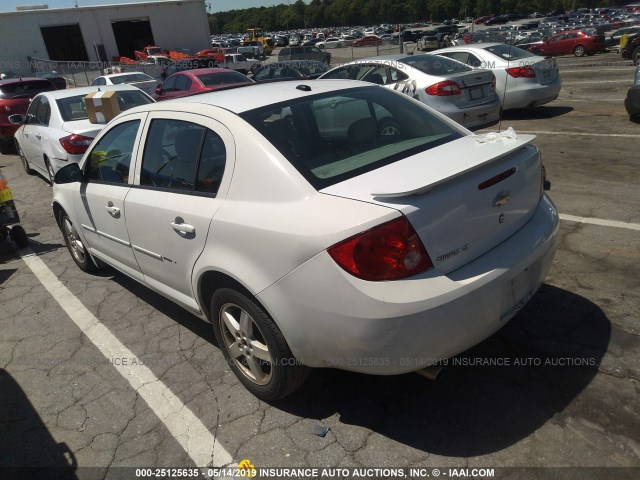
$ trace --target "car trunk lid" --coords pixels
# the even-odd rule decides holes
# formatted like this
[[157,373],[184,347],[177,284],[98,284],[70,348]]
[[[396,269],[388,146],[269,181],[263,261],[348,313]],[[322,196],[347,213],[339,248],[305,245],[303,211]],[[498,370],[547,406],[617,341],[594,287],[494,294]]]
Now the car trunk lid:
[[534,136],[522,135],[515,139],[500,137],[496,141],[480,143],[480,136],[470,135],[323,189],[322,193],[368,202],[396,209],[403,213],[411,223],[423,242],[436,269],[444,274],[456,269],[485,253],[515,233],[531,218],[540,198],[541,164],[537,148],[529,145]]
[[82,135],[88,137],[95,138],[98,134],[105,126],[107,124],[96,124],[92,123],[87,119],[82,120],[75,120],[64,122],[62,125],[62,130],[71,134],[75,134]]
[[459,108],[465,108],[490,102],[495,99],[495,91],[494,76],[492,72],[488,70],[474,70],[474,71],[448,75],[447,79],[456,83],[460,86],[461,94],[452,96],[453,101]]

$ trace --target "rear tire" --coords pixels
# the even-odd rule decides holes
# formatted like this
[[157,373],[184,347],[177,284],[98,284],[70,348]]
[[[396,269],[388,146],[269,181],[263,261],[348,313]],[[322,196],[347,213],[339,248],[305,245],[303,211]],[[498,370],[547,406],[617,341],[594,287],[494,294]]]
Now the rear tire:
[[584,46],[580,45],[579,45],[575,47],[573,52],[575,57],[582,57],[586,54],[586,50]]
[[96,267],[70,219],[64,210],[61,210],[58,218],[60,227],[62,231],[65,242],[73,260],[80,269],[88,273],[95,271]]
[[214,293],[211,304],[212,325],[219,346],[231,369],[245,387],[254,395],[263,401],[277,401],[287,396],[303,384],[310,370],[294,358],[281,332],[271,318],[252,298],[231,288],[221,288]]
[[48,175],[48,179],[51,186],[53,186],[54,182],[55,173],[54,172],[50,162],[48,158],[45,157],[45,166],[47,170]]

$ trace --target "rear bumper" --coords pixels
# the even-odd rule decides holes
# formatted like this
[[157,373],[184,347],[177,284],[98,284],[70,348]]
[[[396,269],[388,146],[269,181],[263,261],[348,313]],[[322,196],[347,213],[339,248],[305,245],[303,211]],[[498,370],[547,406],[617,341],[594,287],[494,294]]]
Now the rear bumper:
[[521,309],[541,285],[551,265],[557,246],[558,215],[552,201],[545,197],[539,204],[533,217],[520,231],[490,251],[463,267],[446,275],[439,275],[434,271],[404,280],[389,282],[366,282],[351,276],[338,267],[326,252],[322,252],[262,292],[258,297],[279,326],[295,357],[310,367],[332,367],[372,374],[399,374],[416,370],[457,354],[480,342],[500,328]]
[[519,85],[514,88],[510,89],[505,93],[503,101],[503,109],[506,110],[520,108],[528,108],[546,104],[556,99],[560,93],[561,87],[561,82],[559,78],[555,81],[547,84],[525,84]]
[[0,139],[7,140],[12,138],[17,130],[20,126],[21,125],[19,125],[8,123],[4,124],[0,124]]

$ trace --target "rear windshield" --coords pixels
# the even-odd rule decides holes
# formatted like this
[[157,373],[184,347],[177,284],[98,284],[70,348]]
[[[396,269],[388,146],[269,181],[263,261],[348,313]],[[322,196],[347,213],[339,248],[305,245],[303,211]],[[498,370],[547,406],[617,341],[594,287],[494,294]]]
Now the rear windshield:
[[[55,100],[61,115],[63,121],[87,120],[88,115],[84,99],[87,94],[70,97]],[[119,91],[116,94],[121,112],[137,106],[154,102],[149,96],[139,91],[131,90],[129,91]]]
[[43,80],[35,80],[31,81],[25,81],[7,84],[0,86],[0,98],[5,99],[10,99],[31,98],[39,93],[46,91],[54,90],[55,88],[49,81]]
[[126,83],[141,82],[145,81],[154,80],[153,78],[145,74],[139,73],[133,73],[135,74],[122,75],[120,76],[110,77],[111,82],[116,85]]
[[534,54],[523,49],[509,45],[505,44],[498,44],[496,45],[484,47],[485,50],[507,61],[517,60],[521,59],[535,56]]
[[373,86],[314,95],[248,111],[240,115],[274,145],[311,184],[318,190],[462,137],[459,131],[407,97],[384,88]]
[[429,75],[442,76],[462,72],[472,71],[472,68],[458,61],[445,57],[430,55],[414,55],[400,59],[399,61],[407,64]]
[[233,72],[229,72],[211,73],[207,74],[197,75],[197,78],[207,87],[208,87],[226,84],[251,83],[248,77],[238,72]]

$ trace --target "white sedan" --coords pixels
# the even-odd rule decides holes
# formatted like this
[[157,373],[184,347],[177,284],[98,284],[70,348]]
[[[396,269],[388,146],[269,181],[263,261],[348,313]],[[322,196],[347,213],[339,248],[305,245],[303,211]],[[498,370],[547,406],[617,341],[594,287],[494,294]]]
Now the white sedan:
[[150,95],[154,94],[156,86],[163,82],[161,82],[142,72],[125,72],[105,75],[98,77],[92,82],[91,86],[114,85],[128,84],[138,88]]
[[[523,307],[541,285],[551,265],[557,245],[558,213],[544,192],[542,160],[531,135],[476,136],[448,118],[402,94],[364,82],[341,80],[314,80],[271,83],[209,93],[134,108],[116,117],[98,136],[79,164],[68,165],[56,174],[52,207],[74,262],[87,272],[107,263],[213,324],[218,346],[234,373],[251,392],[263,400],[281,399],[302,384],[310,367],[333,367],[373,374],[399,374],[416,370],[466,350],[498,330]],[[398,127],[392,132],[382,127],[390,121]]]
[[561,80],[555,59],[539,56],[517,47],[502,43],[482,43],[470,45],[463,45],[436,50],[433,54],[448,57],[466,64],[477,69],[491,69],[496,77],[496,91],[500,97],[503,110],[540,106],[555,100],[558,96],[561,89]]
[[321,49],[326,48],[340,48],[349,43],[344,39],[334,37],[330,37],[320,42],[316,43],[316,47]]
[[127,85],[117,86],[85,87],[45,92],[34,97],[29,106],[26,115],[12,115],[10,121],[21,124],[14,136],[17,151],[26,172],[30,174],[38,172],[52,182],[56,172],[70,162],[78,162],[96,135],[104,128],[105,123],[90,123],[84,99],[88,94],[100,91],[116,91],[120,112],[133,107],[154,102],[152,98],[137,88]]

